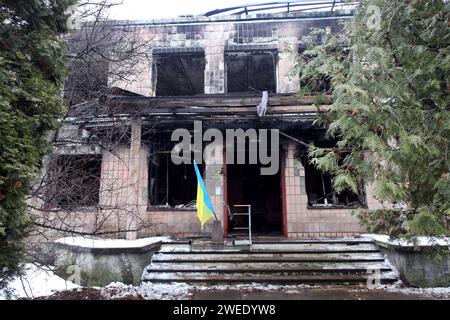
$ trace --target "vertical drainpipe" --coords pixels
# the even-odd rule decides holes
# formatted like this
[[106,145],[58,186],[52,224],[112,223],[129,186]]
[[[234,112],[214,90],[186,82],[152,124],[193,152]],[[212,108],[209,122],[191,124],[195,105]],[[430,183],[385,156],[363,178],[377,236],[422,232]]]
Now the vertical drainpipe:
[[227,170],[226,148],[223,148],[223,228],[224,236],[228,236],[228,191],[227,187],[228,183],[227,178],[228,180],[227,171]]
[[287,226],[287,204],[286,183],[285,171],[286,163],[286,154],[284,150],[282,150],[281,153],[281,164],[280,168],[281,172],[280,176],[281,178],[282,203],[282,233],[283,237],[288,237]]

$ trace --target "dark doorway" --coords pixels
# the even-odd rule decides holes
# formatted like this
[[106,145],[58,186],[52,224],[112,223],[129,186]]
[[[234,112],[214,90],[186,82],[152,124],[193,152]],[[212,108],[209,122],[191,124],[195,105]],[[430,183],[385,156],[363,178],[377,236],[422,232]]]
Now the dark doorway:
[[280,173],[279,172],[275,175],[261,175],[260,170],[261,166],[248,164],[244,165],[237,164],[227,165],[227,204],[229,209],[228,220],[228,229],[230,233],[247,233],[247,230],[239,230],[236,228],[248,226],[248,216],[235,216],[234,213],[244,211],[233,208],[234,205],[245,205],[250,204],[252,212],[252,233],[257,234],[268,234],[279,235],[282,231],[282,199]]
[[226,53],[225,58],[227,78],[227,92],[236,92],[263,91],[276,92],[276,73],[277,55],[276,51],[245,51],[241,52],[230,52]]

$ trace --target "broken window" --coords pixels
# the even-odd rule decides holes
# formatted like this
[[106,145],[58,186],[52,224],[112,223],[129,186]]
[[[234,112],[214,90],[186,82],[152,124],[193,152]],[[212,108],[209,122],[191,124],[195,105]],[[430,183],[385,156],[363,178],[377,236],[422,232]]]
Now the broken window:
[[227,52],[225,57],[227,80],[227,92],[233,92],[265,91],[276,92],[276,75],[277,55],[276,51],[268,50],[270,51],[251,51]]
[[154,53],[154,72],[156,75],[156,96],[171,96],[196,95],[204,93],[204,81],[205,57],[203,52],[195,52],[191,53]]
[[101,155],[58,155],[52,162],[52,169],[50,173],[51,180],[48,201],[53,206],[63,207],[80,206],[96,206],[99,202],[99,196],[101,172]]
[[[298,149],[296,153],[296,157],[302,164],[305,170],[304,187],[306,190],[308,201],[308,206],[313,207],[360,207],[365,205],[365,196],[363,182],[358,187],[358,193],[355,193],[350,190],[345,190],[339,193],[336,192],[333,186],[333,177],[329,174],[320,170],[310,163],[309,152],[303,145],[298,145]],[[289,132],[293,137],[312,145],[323,148],[332,148],[336,146],[337,140],[328,135],[326,130],[311,123],[311,127],[295,132]]]
[[333,183],[333,179],[331,175],[323,172],[316,168],[314,165],[310,164],[307,157],[303,157],[302,161],[305,171],[305,183],[308,200],[308,206],[315,207],[359,207],[364,205],[364,200],[362,188],[360,188],[359,194],[353,192],[347,189],[339,193],[334,190]]
[[[153,151],[149,158],[149,201],[151,206],[157,206],[183,208],[194,208],[196,202],[197,184],[197,180],[193,164],[173,164],[171,157],[171,151],[175,144],[174,142],[170,141],[170,136],[166,135],[158,135],[158,137],[152,141],[150,149]],[[203,173],[203,165],[198,164],[199,171]],[[194,159],[194,155],[192,151],[190,159]]]

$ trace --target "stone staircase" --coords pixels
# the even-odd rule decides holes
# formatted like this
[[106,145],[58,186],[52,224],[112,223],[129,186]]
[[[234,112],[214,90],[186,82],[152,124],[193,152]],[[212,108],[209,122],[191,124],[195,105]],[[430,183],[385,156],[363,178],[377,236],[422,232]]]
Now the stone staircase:
[[381,252],[370,240],[357,238],[347,239],[304,240],[292,241],[285,240],[277,241],[254,241],[252,246],[240,247],[231,244],[219,247],[210,245],[206,242],[202,243],[178,241],[162,244],[160,249],[152,258],[151,264],[145,268],[142,277],[142,282],[159,282],[216,283],[262,283],[285,284],[307,284],[311,285],[326,284],[366,284],[370,274],[367,270],[379,270],[382,284],[392,283],[398,280],[397,275]]

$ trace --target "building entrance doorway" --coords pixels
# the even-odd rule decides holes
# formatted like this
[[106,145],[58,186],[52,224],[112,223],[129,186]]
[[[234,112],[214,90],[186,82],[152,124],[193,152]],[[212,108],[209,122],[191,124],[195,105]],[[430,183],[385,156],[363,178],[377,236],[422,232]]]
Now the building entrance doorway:
[[228,231],[232,234],[247,234],[248,230],[244,230],[239,228],[248,226],[248,217],[235,214],[241,212],[235,205],[251,205],[252,219],[252,233],[258,235],[280,235],[282,232],[282,195],[281,188],[280,171],[274,175],[260,175],[260,165],[246,164],[233,164],[227,166],[227,199],[228,221]]

